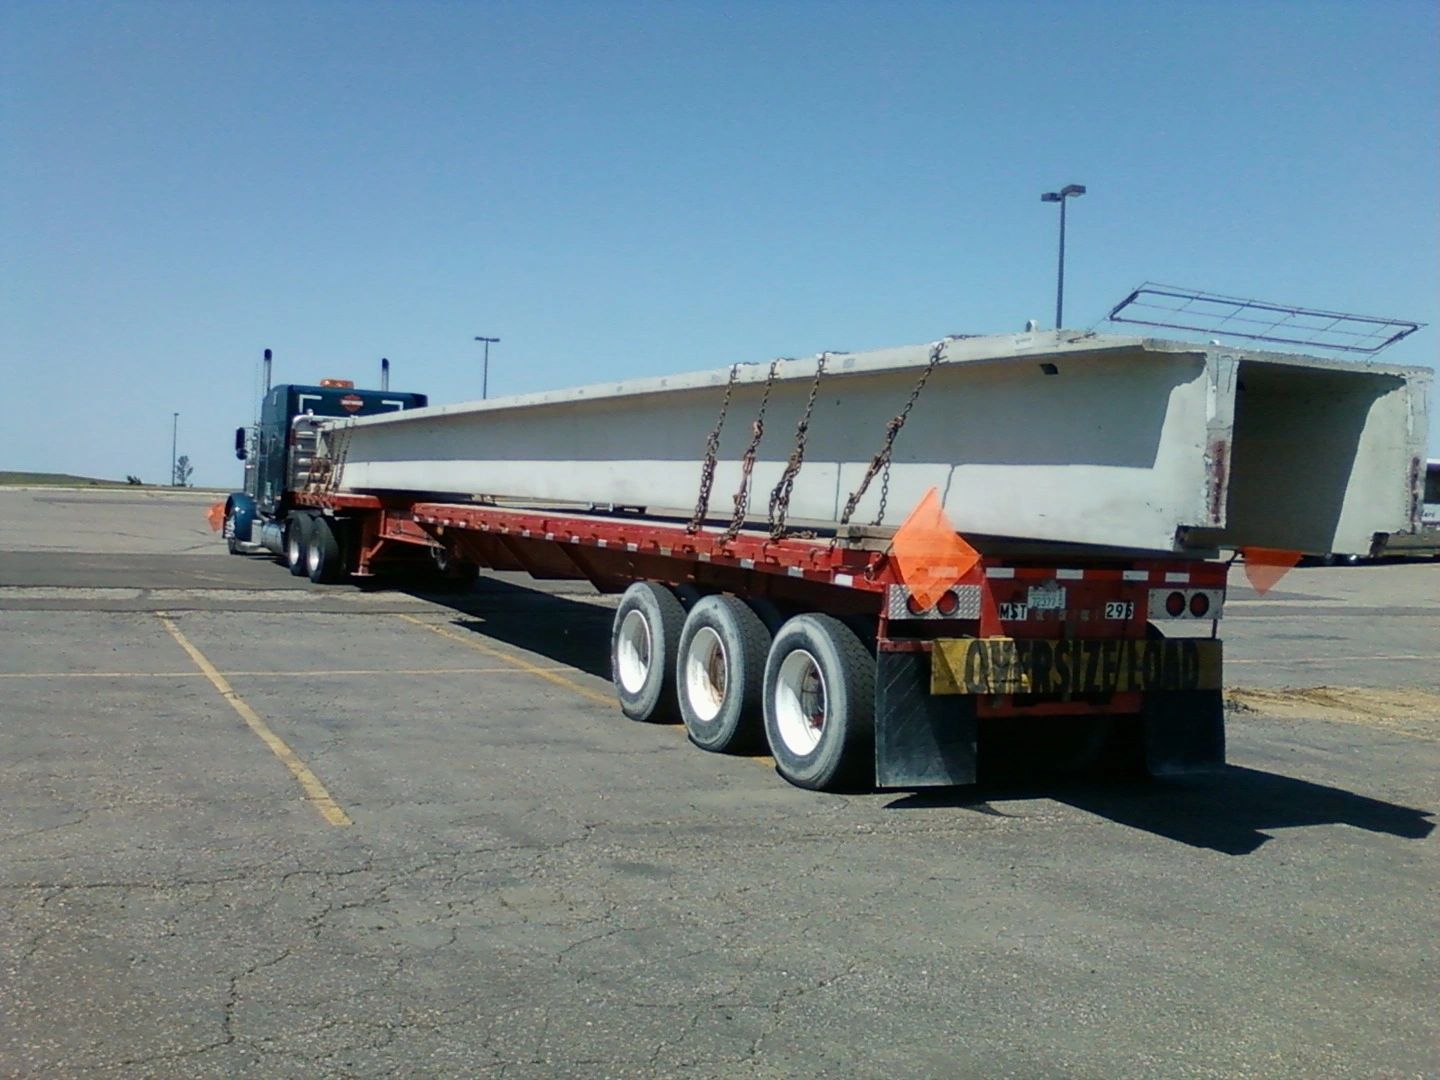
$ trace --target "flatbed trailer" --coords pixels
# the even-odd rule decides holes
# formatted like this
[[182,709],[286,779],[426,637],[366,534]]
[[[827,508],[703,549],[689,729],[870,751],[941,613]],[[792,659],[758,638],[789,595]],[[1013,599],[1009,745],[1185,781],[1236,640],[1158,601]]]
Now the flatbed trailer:
[[1105,753],[1156,776],[1223,765],[1222,646],[1216,633],[1223,612],[1228,564],[1214,559],[1030,546],[975,551],[973,561],[929,567],[924,585],[900,555],[900,532],[785,536],[626,513],[332,490],[321,475],[307,489],[290,492],[283,554],[292,571],[320,582],[426,571],[450,582],[471,582],[480,569],[525,571],[537,579],[584,579],[604,593],[620,594],[611,634],[612,673],[622,713],[637,721],[684,721],[692,742],[704,750],[736,753],[769,750],[779,772],[793,784],[813,789],[910,788],[973,784],[987,765],[986,745],[1017,747],[1031,760],[1071,764]]

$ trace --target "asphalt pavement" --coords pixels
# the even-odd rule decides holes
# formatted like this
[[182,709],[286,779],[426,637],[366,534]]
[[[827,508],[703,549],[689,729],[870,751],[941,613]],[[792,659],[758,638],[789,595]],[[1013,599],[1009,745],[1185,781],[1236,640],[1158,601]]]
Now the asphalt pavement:
[[493,576],[463,597],[309,584],[262,555],[230,556],[204,520],[204,494],[0,490],[0,1077],[1427,1077],[1440,1074],[1434,814],[1440,807],[1440,564],[1298,569],[1261,597],[1235,572],[1223,627],[1232,705],[1228,769],[1184,781],[1044,780],[923,793],[814,794],[784,784],[765,759],[702,754],[675,727],[635,724],[620,716],[606,675],[610,600],[571,582],[536,590],[520,575]]

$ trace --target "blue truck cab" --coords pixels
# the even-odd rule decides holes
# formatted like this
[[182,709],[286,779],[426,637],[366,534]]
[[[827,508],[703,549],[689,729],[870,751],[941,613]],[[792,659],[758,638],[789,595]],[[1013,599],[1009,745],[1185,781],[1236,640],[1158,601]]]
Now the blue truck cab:
[[[428,397],[421,393],[357,389],[348,380],[326,379],[315,385],[282,384],[272,387],[263,398],[259,421],[253,428],[238,428],[235,433],[235,456],[245,463],[244,490],[232,493],[226,500],[224,534],[232,552],[244,542],[263,542],[267,548],[273,546],[265,532],[275,534],[291,508],[291,499],[297,476],[303,476],[314,451],[314,430],[295,421],[308,415],[315,418],[365,416],[424,407]],[[256,536],[257,524],[263,535]]]

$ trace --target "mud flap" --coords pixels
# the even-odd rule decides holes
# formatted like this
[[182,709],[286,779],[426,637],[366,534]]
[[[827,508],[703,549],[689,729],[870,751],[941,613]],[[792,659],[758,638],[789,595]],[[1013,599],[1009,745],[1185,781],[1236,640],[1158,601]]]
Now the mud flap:
[[881,652],[877,656],[875,718],[875,757],[876,783],[878,787],[901,788],[935,787],[974,784],[976,777],[978,727],[973,696],[938,696],[931,693],[931,656],[925,652]]
[[1225,764],[1225,740],[1223,694],[1217,689],[1147,694],[1142,709],[1145,770],[1152,776],[1166,776],[1217,769]]

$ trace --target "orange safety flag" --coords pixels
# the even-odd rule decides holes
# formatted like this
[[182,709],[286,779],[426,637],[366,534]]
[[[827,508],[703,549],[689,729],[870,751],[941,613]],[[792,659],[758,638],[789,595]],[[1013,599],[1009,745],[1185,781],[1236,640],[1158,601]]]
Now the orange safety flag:
[[897,565],[899,576],[923,608],[932,607],[955,582],[969,572],[980,561],[979,553],[960,536],[946,516],[936,488],[932,487],[897,531],[892,540],[891,554]]
[[1297,564],[1302,556],[1300,551],[1259,547],[1243,547],[1239,549],[1243,558],[1246,577],[1256,592],[1262,595],[1266,593]]
[[219,501],[209,506],[206,512],[206,518],[212,531],[220,531],[223,524],[225,513],[225,505],[224,501]]

